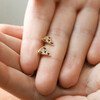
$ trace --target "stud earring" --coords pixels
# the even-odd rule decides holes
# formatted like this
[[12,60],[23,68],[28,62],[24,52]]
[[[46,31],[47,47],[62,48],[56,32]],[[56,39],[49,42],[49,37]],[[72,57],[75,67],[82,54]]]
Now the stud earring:
[[50,54],[47,50],[45,46],[41,47],[38,51],[38,53],[41,55],[47,56],[50,56]]
[[54,46],[54,44],[50,36],[44,36],[46,37],[42,38],[42,41],[50,45]]

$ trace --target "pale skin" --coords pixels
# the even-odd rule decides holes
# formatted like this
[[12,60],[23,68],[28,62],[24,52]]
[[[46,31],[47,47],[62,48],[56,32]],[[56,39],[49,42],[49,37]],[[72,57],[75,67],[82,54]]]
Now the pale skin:
[[1,88],[0,89],[0,100],[21,100],[11,94],[7,92]]
[[[100,12],[99,13],[100,8],[100,0],[29,0],[29,1],[25,17],[24,25],[23,38],[21,48],[21,55],[20,59],[21,67],[24,73],[29,74],[33,74],[34,72],[37,68],[38,66],[38,70],[35,81],[36,87],[39,93],[43,95],[47,95],[51,93],[55,90],[58,79],[59,79],[60,86],[64,88],[68,88],[74,85],[78,82],[79,76],[86,58],[86,56],[89,63],[94,65],[100,62],[100,47],[99,43],[100,35],[100,24],[100,22],[98,27]],[[42,56],[40,60],[40,56],[37,52],[39,48],[43,46],[43,44],[40,39],[46,35],[50,35],[53,40],[55,46],[53,47],[46,45],[46,47],[49,51],[52,57],[48,57]],[[57,1],[61,1],[58,4]],[[27,53],[28,50],[28,55]]]
[[[1,87],[21,99],[26,100],[68,100],[99,100],[100,98],[100,64],[98,64],[94,66],[88,65],[90,64],[85,64],[84,66],[78,82],[75,86],[69,89],[64,89],[58,86],[57,86],[55,90],[51,95],[47,96],[43,96],[38,93],[35,86],[35,82],[34,80],[35,76],[33,77],[28,76],[22,72],[21,67],[19,63],[19,56],[21,44],[21,41],[23,29],[22,27],[6,25],[0,25],[0,32],[3,32],[1,33],[0,34],[0,87]],[[16,37],[18,38],[15,38]]]

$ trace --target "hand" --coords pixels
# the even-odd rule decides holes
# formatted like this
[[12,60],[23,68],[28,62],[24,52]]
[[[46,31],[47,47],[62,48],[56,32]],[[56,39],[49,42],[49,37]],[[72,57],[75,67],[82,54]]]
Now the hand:
[[[79,79],[79,81],[77,85],[69,89],[64,89],[58,86],[57,86],[55,91],[49,96],[43,96],[39,94],[36,90],[35,84],[34,81],[34,77],[31,77],[26,75],[21,71],[19,63],[19,57],[21,41],[22,32],[23,29],[20,27],[5,25],[4,25],[0,31],[3,32],[7,33],[6,34],[0,33],[0,61],[3,61],[1,62],[0,63],[0,86],[4,89],[18,97],[24,100],[60,100],[64,100],[66,99],[71,100],[75,99],[76,100],[80,99],[78,100],[88,99],[91,100],[91,98],[95,98],[95,100],[99,100],[100,96],[100,90],[99,92],[100,86],[100,71],[99,73],[100,68],[100,64],[99,64],[95,66],[94,67],[88,64],[85,64],[82,71],[81,75]],[[88,95],[88,98],[84,97]],[[70,96],[72,95],[77,95],[75,96]],[[66,95],[65,96],[65,97],[62,96]],[[18,38],[13,38],[16,37]],[[83,94],[84,96],[82,96]],[[6,35],[7,34],[9,35]]]
[[96,91],[98,92],[93,93],[86,97],[84,96],[64,96],[60,98],[56,99],[57,100],[99,100],[100,98],[100,90]]
[[[24,23],[24,31],[21,49],[21,62],[22,70],[27,74],[32,74],[37,68],[38,66],[38,70],[35,82],[37,88],[40,93],[44,95],[48,95],[54,91],[57,83],[58,77],[59,75],[59,81],[61,86],[65,88],[68,88],[76,84],[79,78],[80,73],[83,65],[85,61],[86,56],[93,39],[94,39],[94,41],[90,49],[88,56],[88,60],[91,64],[95,64],[99,62],[100,60],[100,56],[99,58],[100,53],[99,46],[100,31],[97,32],[95,39],[94,38],[95,33],[97,28],[99,16],[100,0],[61,0],[57,3],[58,0],[29,0]],[[37,52],[39,48],[43,46],[43,43],[41,43],[41,38],[42,38],[46,35],[50,35],[54,43],[54,47],[53,47],[46,45],[46,47],[49,51],[51,55],[51,57],[45,57],[43,56],[40,61],[40,57]],[[96,57],[95,55],[96,52]]]

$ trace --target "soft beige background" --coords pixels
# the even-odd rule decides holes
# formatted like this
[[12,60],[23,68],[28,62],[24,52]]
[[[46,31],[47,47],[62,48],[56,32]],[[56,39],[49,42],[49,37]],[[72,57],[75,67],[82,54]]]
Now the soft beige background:
[[26,8],[27,2],[29,0],[0,0],[0,23],[14,24],[17,25],[23,25],[23,23],[24,13]]
[[[28,0],[0,0],[0,24],[3,23],[8,24],[19,25],[23,25],[23,20],[26,7],[27,3]],[[13,96],[0,88],[0,100],[19,100],[19,99]]]

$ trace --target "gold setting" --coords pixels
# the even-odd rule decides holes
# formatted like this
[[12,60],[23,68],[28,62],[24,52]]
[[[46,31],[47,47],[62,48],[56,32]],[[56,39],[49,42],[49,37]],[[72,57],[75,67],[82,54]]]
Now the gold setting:
[[50,36],[44,36],[46,37],[42,38],[42,41],[52,46],[54,46],[54,44]]
[[[50,58],[50,54],[45,46],[44,46],[42,47],[38,50],[38,52],[39,54],[45,56],[49,56]],[[54,44],[50,36],[46,36],[43,38],[42,39],[43,42],[48,44],[52,46],[54,46]]]
[[44,46],[42,47],[38,50],[39,55],[40,54],[46,56],[50,56],[50,54],[47,50],[45,46]]

